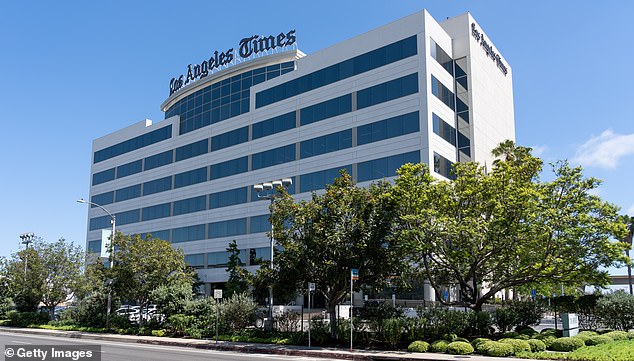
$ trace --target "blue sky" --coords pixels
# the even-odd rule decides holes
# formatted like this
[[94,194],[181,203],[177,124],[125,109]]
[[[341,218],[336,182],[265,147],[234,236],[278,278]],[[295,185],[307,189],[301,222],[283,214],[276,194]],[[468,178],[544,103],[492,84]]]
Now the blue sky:
[[88,207],[75,201],[88,195],[92,140],[144,119],[163,120],[159,105],[169,94],[169,79],[184,72],[187,65],[208,57],[215,50],[231,47],[241,38],[255,34],[267,34],[296,29],[299,48],[308,54],[425,8],[439,21],[470,11],[513,69],[517,143],[531,147],[548,163],[564,158],[583,166],[587,175],[604,179],[597,194],[621,207],[623,213],[634,214],[634,192],[631,187],[634,171],[634,122],[628,106],[633,100],[634,29],[631,25],[634,1],[533,1],[527,2],[491,1],[363,1],[269,1],[218,2],[208,1],[0,2],[0,45],[0,120],[0,153],[3,169],[0,179],[0,200],[3,208],[0,220],[0,256],[7,256],[20,249],[19,234],[30,231],[50,242],[62,237],[84,245]]

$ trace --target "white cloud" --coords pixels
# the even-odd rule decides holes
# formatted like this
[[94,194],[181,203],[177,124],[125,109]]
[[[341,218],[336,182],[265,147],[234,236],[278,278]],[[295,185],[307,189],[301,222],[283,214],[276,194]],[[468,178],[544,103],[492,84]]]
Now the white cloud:
[[626,213],[626,214],[630,216],[634,216],[634,204],[632,204]]
[[574,164],[579,164],[585,167],[597,167],[607,169],[612,169],[616,168],[621,158],[634,153],[634,134],[619,134],[615,133],[609,128],[598,136],[593,136],[579,148],[571,162]]
[[542,158],[545,152],[548,151],[548,147],[545,145],[541,146],[532,146],[532,155],[536,157]]

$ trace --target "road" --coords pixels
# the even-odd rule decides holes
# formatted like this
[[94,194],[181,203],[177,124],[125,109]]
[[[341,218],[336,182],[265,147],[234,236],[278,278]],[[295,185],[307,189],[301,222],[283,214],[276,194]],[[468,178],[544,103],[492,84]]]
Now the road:
[[316,358],[289,356],[237,353],[220,351],[191,349],[183,347],[174,347],[154,345],[147,345],[106,341],[72,339],[50,336],[28,335],[0,332],[0,343],[3,347],[2,353],[7,345],[21,346],[44,345],[71,345],[79,347],[89,345],[101,345],[101,361],[125,361],[129,360],[140,361],[159,361],[190,360],[194,361],[201,360],[207,361],[214,360],[239,361],[243,360],[254,361],[282,360],[287,361],[305,361],[328,360],[323,358]]

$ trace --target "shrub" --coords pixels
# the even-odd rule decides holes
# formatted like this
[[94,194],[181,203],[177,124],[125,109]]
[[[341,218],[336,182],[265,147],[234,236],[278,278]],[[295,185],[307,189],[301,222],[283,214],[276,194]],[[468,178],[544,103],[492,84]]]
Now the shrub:
[[526,341],[529,344],[531,352],[541,352],[546,350],[546,345],[543,341],[535,339],[530,339]]
[[503,333],[503,338],[515,338],[519,336],[520,335],[516,332],[514,331],[511,331]]
[[297,331],[300,327],[300,314],[292,311],[287,311],[289,312],[284,312],[274,318],[276,329],[282,332],[293,332]]
[[486,356],[490,356],[503,357],[510,356],[514,354],[514,349],[512,345],[507,343],[504,343],[496,341],[486,341],[478,344],[477,349],[478,352]]
[[532,335],[538,334],[538,332],[529,326],[518,326],[518,328],[516,328],[516,332],[517,332],[521,335],[534,336]]
[[452,340],[450,341],[455,342],[463,342],[470,343],[466,338],[458,337],[456,337]]
[[541,334],[545,336],[549,336],[562,337],[563,335],[563,331],[561,330],[556,330],[552,328],[544,328],[541,332]]
[[483,311],[478,312],[468,312],[469,320],[469,333],[473,336],[485,336],[491,334],[493,331],[492,327],[493,321],[489,312]]
[[429,343],[428,343],[424,341],[413,341],[408,347],[408,351],[411,352],[426,352],[428,351],[430,347]]
[[554,341],[557,340],[557,337],[553,336],[544,336],[538,340],[541,340],[545,344],[548,349],[549,349]]
[[405,321],[401,318],[390,318],[385,321],[383,327],[384,337],[387,342],[394,347],[398,344],[403,334],[404,329],[405,325]]
[[628,339],[634,339],[634,331],[628,331]]
[[189,333],[196,324],[196,317],[194,316],[180,314],[176,314],[168,317],[166,324],[167,327],[170,332],[177,336],[183,336]]
[[151,335],[157,337],[164,337],[166,334],[166,330],[162,329],[158,329],[160,330],[153,330],[151,331]]
[[485,338],[475,338],[471,343],[476,349],[477,347],[477,345],[483,342],[487,341],[491,341],[491,339]]
[[474,352],[474,349],[472,345],[467,342],[459,341],[455,341],[448,344],[446,349],[446,353],[456,355],[465,355],[470,354]]
[[443,353],[446,351],[447,347],[450,342],[449,342],[445,340],[437,340],[430,345],[430,349],[432,352]]
[[529,352],[531,351],[531,347],[529,343],[528,342],[524,340],[516,339],[504,338],[506,339],[502,339],[498,342],[500,342],[512,345],[514,350],[514,354],[517,354],[521,352]]
[[628,338],[628,333],[624,331],[612,331],[604,334],[602,335],[605,336],[609,337],[612,339],[616,341],[621,340],[627,340]]
[[606,326],[613,329],[625,331],[634,328],[634,296],[627,294],[622,290],[620,290],[603,297],[597,301],[596,313]]
[[569,352],[585,346],[585,342],[582,339],[573,337],[563,337],[557,339],[551,344],[550,349],[556,351]]
[[245,293],[241,294],[235,294],[221,304],[221,312],[223,321],[231,331],[236,331],[244,329],[255,324],[257,317],[258,305]]
[[7,312],[7,317],[9,320],[8,325],[11,326],[25,327],[31,325],[36,325],[47,324],[49,321],[49,314],[46,312],[35,311],[33,312],[21,312],[14,310]]
[[330,339],[330,328],[328,323],[324,319],[319,316],[314,316],[311,320],[311,339],[317,344],[323,344]]
[[415,320],[414,324],[410,325],[412,336],[416,339],[437,339],[447,334],[455,334],[458,336],[468,336],[470,325],[470,314],[474,313],[454,310],[450,310],[438,307],[422,308],[418,309],[419,318]]
[[600,344],[609,343],[614,341],[611,337],[603,335],[595,335],[597,336],[592,336],[585,340],[585,345],[588,346],[595,346]]
[[533,301],[512,301],[506,303],[495,311],[494,316],[494,322],[501,332],[509,330],[514,327],[523,328],[532,325],[538,324],[543,315],[545,309],[540,303]]

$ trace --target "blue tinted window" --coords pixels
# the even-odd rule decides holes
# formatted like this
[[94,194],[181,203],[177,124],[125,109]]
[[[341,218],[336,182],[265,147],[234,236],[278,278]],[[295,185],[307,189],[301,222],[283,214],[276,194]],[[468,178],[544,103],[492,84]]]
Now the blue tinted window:
[[184,262],[191,267],[196,268],[203,268],[205,267],[204,262],[204,253],[200,253],[202,254],[193,254],[185,255]]
[[296,128],[296,112],[294,111],[292,112],[277,116],[273,118],[258,122],[252,125],[252,140],[256,139],[277,133],[290,129]]
[[407,76],[396,79],[361,90],[357,92],[357,109],[361,109],[367,107],[395,99],[418,92],[418,76],[416,72]]
[[139,234],[140,238],[145,239],[149,234],[151,237],[151,239],[159,239],[167,241],[169,241],[169,236],[170,230],[162,230],[158,231],[155,231],[143,233]]
[[190,198],[182,200],[176,201],[174,203],[173,215],[175,216],[177,215],[196,212],[206,210],[207,206],[207,198],[204,194],[203,196],[201,196]]
[[217,179],[249,171],[248,170],[248,156],[243,157],[215,164],[211,166],[211,179]]
[[208,171],[207,167],[204,167],[181,173],[175,175],[174,180],[174,188],[178,188],[208,181],[207,175]]
[[[112,191],[108,192],[92,196],[91,198],[91,202],[98,204],[104,206],[102,205],[110,204],[114,202],[114,193],[115,192]],[[96,207],[92,205],[91,205],[91,207]]]
[[357,128],[357,145],[362,145],[407,134],[414,133],[419,131],[419,113],[417,112],[410,113],[394,117],[362,126]]
[[448,142],[454,146],[456,146],[456,132],[455,128],[446,122],[441,118],[434,113],[432,113],[433,125],[433,132],[441,137]]
[[116,214],[116,221],[117,225],[123,225],[132,223],[136,223],[140,221],[140,209],[136,209],[128,211],[122,212]]
[[229,190],[210,194],[210,207],[211,209],[224,207],[247,202],[247,187],[238,188]]
[[93,174],[93,178],[92,182],[92,186],[104,183],[115,179],[115,168],[112,168],[107,170],[96,173]]
[[200,155],[208,153],[208,143],[209,139],[204,139],[199,141],[183,146],[176,148],[176,161],[179,161],[190,158]]
[[455,101],[454,94],[446,87],[436,78],[432,75],[431,83],[432,85],[432,94],[434,95],[450,108],[455,111]]
[[239,218],[241,219],[236,219],[217,222],[211,223],[209,225],[209,238],[215,238],[233,236],[239,235],[246,234],[246,218]]
[[300,142],[300,156],[302,159],[318,155],[352,147],[352,129],[342,131]]
[[144,163],[144,170],[148,170],[156,168],[164,165],[171,164],[173,160],[173,149],[168,151],[164,152],[145,158]]
[[166,177],[143,183],[143,196],[148,195],[165,191],[172,190],[172,176]]
[[336,98],[304,108],[300,110],[300,121],[302,126],[305,125],[352,111],[352,98],[351,93],[343,96]]
[[434,153],[434,171],[439,174],[449,179],[453,179],[455,178],[452,172],[452,162],[435,152]]
[[465,135],[462,132],[458,131],[458,148],[461,152],[470,157],[471,153],[470,152],[470,138]]
[[243,143],[248,141],[248,127],[244,127],[225,133],[215,136],[211,138],[211,147],[212,151],[214,151],[229,147],[235,145]]
[[93,218],[91,218],[89,223],[90,223],[89,227],[92,232],[92,230],[105,229],[111,229],[111,217],[107,215],[106,216],[102,216]]
[[346,169],[347,173],[350,174],[352,173],[352,168],[349,164],[348,166],[344,166],[316,172],[305,174],[300,176],[300,192],[307,192],[316,190],[320,189],[324,189],[327,184],[332,184],[334,180],[340,176],[339,169]]
[[171,125],[155,130],[151,132],[128,140],[98,151],[94,152],[94,164],[114,157],[128,152],[133,151],[158,142],[171,138],[172,132],[172,126]]
[[185,227],[176,228],[172,230],[172,243],[177,243],[191,241],[200,240],[205,239],[205,227],[204,223],[199,225],[196,225]]
[[261,264],[262,261],[266,261],[270,260],[270,247],[263,247],[259,248],[254,248],[250,249],[249,260],[250,258],[250,265],[256,265]]
[[221,251],[217,252],[212,252],[207,254],[208,258],[208,266],[213,268],[222,267],[226,266],[228,263],[230,254],[228,252],[224,251]]
[[271,230],[271,225],[269,221],[269,216],[268,214],[266,215],[254,216],[250,217],[250,233],[270,232]]
[[87,252],[90,253],[100,253],[101,251],[101,240],[91,240],[93,241],[89,241],[87,247]]
[[252,170],[254,170],[288,162],[296,160],[296,147],[294,143],[289,145],[285,146],[262,152],[258,153],[252,155]]
[[454,76],[453,65],[453,59],[431,38],[430,47],[431,56],[451,75]]
[[333,65],[262,91],[256,94],[256,108],[259,108],[335,82],[382,66],[417,54],[416,35],[405,39]]
[[357,177],[359,182],[390,177],[396,176],[396,172],[403,164],[410,163],[420,163],[420,151],[414,151],[408,153],[400,154],[364,162],[358,164],[357,172]]
[[171,203],[166,203],[143,208],[142,211],[142,220],[145,221],[162,218],[169,217],[170,215],[170,211]]
[[120,178],[134,174],[142,171],[142,160],[136,160],[138,161],[131,162],[117,167],[117,178]]
[[141,195],[141,184],[137,184],[132,186],[116,190],[116,201],[119,202],[134,198],[140,197]]

